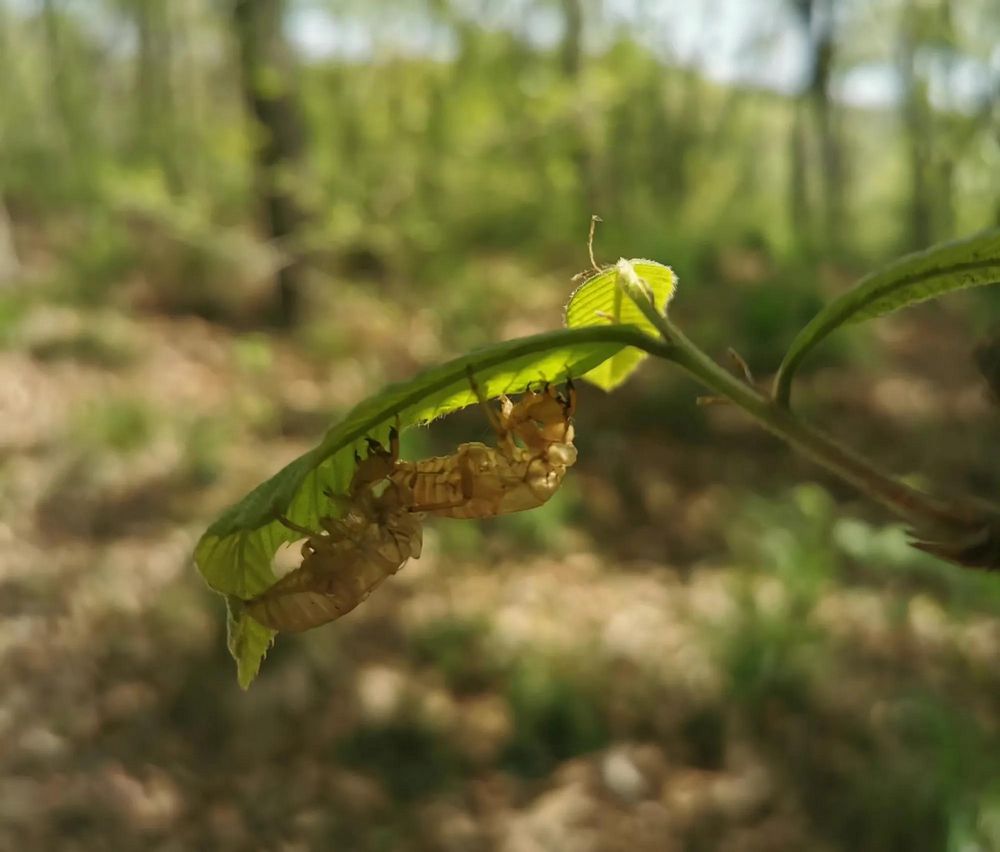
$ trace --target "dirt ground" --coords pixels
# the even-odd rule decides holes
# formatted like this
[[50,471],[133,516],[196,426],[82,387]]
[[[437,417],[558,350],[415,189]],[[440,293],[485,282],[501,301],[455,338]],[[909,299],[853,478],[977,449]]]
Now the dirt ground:
[[[316,359],[294,342],[224,329],[204,321],[36,306],[20,320],[0,359],[0,850],[500,850],[522,852],[641,850],[1000,850],[1000,614],[995,587],[907,550],[901,534],[870,522],[884,520],[726,410],[694,410],[685,388],[663,390],[651,366],[616,401],[585,390],[578,419],[581,462],[553,507],[505,522],[428,524],[425,553],[345,619],[298,638],[281,637],[249,692],[240,692],[225,648],[223,604],[199,579],[190,558],[195,541],[214,514],[317,440],[325,426],[385,379],[383,362],[402,370],[440,357],[419,328],[371,341],[341,359]],[[909,370],[859,386],[839,374],[817,378],[829,400],[818,412],[848,439],[883,447],[888,468],[918,460],[891,440],[902,423],[929,431],[938,418],[952,418],[959,435],[970,435],[989,410],[971,376],[950,383],[907,356],[907,326],[893,326],[895,358]],[[427,445],[478,437],[471,414],[412,439]],[[860,402],[877,415],[867,431],[836,414]],[[931,464],[960,480],[970,469],[943,450]],[[943,327],[935,345],[958,345],[959,328]],[[687,414],[662,416],[681,397]],[[810,477],[827,486],[791,486]]]

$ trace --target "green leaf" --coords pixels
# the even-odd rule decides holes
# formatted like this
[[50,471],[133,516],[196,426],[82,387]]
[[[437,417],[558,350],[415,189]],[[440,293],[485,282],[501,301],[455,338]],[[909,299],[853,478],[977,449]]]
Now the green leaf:
[[938,245],[924,251],[904,256],[880,270],[861,279],[854,288],[827,305],[794,339],[779,369],[775,382],[774,395],[779,404],[788,404],[792,376],[806,354],[828,335],[842,325],[864,321],[957,290],[1000,282],[1000,229],[993,229],[966,239]]
[[278,513],[307,528],[319,529],[319,517],[334,514],[334,507],[323,492],[345,493],[355,467],[354,452],[364,452],[366,436],[385,442],[393,424],[402,429],[427,422],[478,401],[469,383],[469,370],[489,399],[504,393],[518,393],[539,380],[558,381],[584,374],[630,345],[643,348],[657,344],[643,332],[630,326],[607,326],[560,330],[497,344],[423,372],[407,382],[392,385],[355,407],[342,422],[329,430],[318,446],[296,459],[223,513],[204,533],[195,550],[196,565],[210,587],[229,598],[229,648],[237,662],[241,686],[250,684],[274,634],[243,613],[239,602],[260,594],[276,582],[271,561],[281,544],[301,537],[276,520]]
[[[617,265],[607,267],[589,276],[573,293],[565,310],[565,325],[569,328],[598,327],[619,324],[637,327],[647,334],[658,338],[657,331],[632,300],[626,297],[619,285],[619,269]],[[605,390],[611,390],[625,381],[647,355],[634,347],[622,350],[587,373],[583,378]],[[651,260],[635,259],[627,262],[648,286],[652,294],[654,306],[663,313],[676,288],[676,276],[669,267]]]
[[237,665],[237,675],[239,684],[242,689],[247,689],[258,673],[262,661],[273,639],[275,632],[243,613],[243,602],[230,596],[227,600],[227,646]]

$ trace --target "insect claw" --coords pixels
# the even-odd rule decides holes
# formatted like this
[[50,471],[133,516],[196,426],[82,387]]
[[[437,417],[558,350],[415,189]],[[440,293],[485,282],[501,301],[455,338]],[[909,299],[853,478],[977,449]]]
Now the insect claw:
[[566,392],[566,396],[565,409],[567,417],[571,417],[574,415],[576,407],[576,389],[571,377],[567,376],[566,384],[565,388]]
[[602,218],[596,214],[592,214],[588,239],[588,253],[592,269],[599,274],[601,270],[596,261],[593,248],[596,226],[598,222],[603,222]]
[[697,406],[701,407],[705,407],[713,405],[726,404],[730,403],[729,399],[725,397],[713,395],[704,395],[696,397],[695,401]]
[[456,518],[485,518],[540,506],[557,490],[567,470],[576,460],[572,420],[576,399],[572,380],[566,371],[550,378],[540,372],[535,379],[527,378],[517,389],[520,399],[512,400],[498,388],[491,392],[501,401],[499,411],[491,404],[471,367],[467,365],[468,382],[497,438],[495,447],[479,443],[462,444],[454,454],[414,462],[396,461],[385,476],[401,489],[394,505],[413,515],[427,513]]
[[739,370],[746,384],[754,387],[754,379],[750,369],[746,361],[732,347],[728,347],[727,353],[732,363],[735,370]]
[[397,425],[390,427],[389,436],[389,457],[394,466],[398,460],[399,456],[399,440],[400,434],[398,426],[398,416],[397,418]]
[[282,525],[291,530],[309,537],[314,536],[315,532],[303,526],[297,524],[289,519],[281,513],[276,513],[276,518]]

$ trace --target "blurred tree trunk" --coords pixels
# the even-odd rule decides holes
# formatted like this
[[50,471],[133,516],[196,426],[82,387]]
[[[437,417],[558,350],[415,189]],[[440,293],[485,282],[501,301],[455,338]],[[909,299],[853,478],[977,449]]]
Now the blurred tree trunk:
[[583,50],[584,22],[583,0],[560,0],[563,19],[563,36],[560,46],[560,62],[563,75],[572,92],[570,103],[575,112],[572,122],[574,128],[570,142],[571,148],[570,155],[574,165],[581,202],[585,208],[581,213],[587,215],[598,212],[601,202],[599,189],[594,170],[594,159],[589,140],[591,135],[590,120],[586,108],[586,99],[581,88],[581,79],[584,55]]
[[304,122],[293,88],[292,58],[283,28],[284,3],[280,0],[236,0],[233,11],[240,52],[244,99],[256,126],[253,130],[257,187],[257,192],[270,235],[290,257],[277,274],[280,319],[283,325],[292,326],[298,319],[304,271],[304,264],[296,257],[297,249],[292,243],[304,224],[305,215],[295,195],[294,182],[302,164],[305,141]]
[[[955,236],[956,213],[954,203],[954,183],[956,159],[963,145],[961,128],[964,118],[958,115],[953,104],[949,103],[938,116],[944,134],[936,134],[939,138],[943,136],[943,144],[936,145],[934,204],[935,217],[934,240],[951,238]],[[941,51],[943,65],[944,85],[945,91],[952,92],[957,88],[954,80],[959,53],[952,12],[951,0],[938,0],[938,25],[937,42],[946,49]]]
[[681,72],[682,80],[676,80],[676,86],[683,85],[679,109],[675,110],[672,117],[665,113],[663,117],[668,126],[660,140],[654,137],[651,141],[656,155],[659,151],[661,158],[665,155],[668,160],[659,171],[664,172],[665,180],[659,191],[663,198],[668,199],[675,205],[680,205],[688,196],[691,176],[688,167],[690,153],[698,147],[704,101],[702,87],[703,79],[699,72],[692,67]]
[[2,196],[0,196],[0,287],[14,280],[21,271],[21,265],[16,251],[10,219],[6,205]]
[[171,48],[171,34],[167,6],[154,0],[132,0],[132,12],[138,40],[135,89],[137,104],[136,146],[140,156],[149,156],[156,160],[163,174],[168,190],[175,196],[183,192],[183,178],[175,152],[176,141],[174,103],[170,72]]
[[90,182],[90,176],[97,171],[94,159],[94,150],[87,108],[79,95],[78,87],[83,68],[74,68],[76,56],[64,37],[64,22],[61,18],[62,13],[55,0],[43,0],[41,7],[43,30],[46,48],[51,101],[58,125],[59,141],[63,163],[72,177],[74,194],[85,195]]
[[[14,77],[15,69],[12,60],[11,44],[12,40],[9,36],[7,10],[4,2],[0,0],[0,126],[5,125],[12,117],[5,114],[17,89],[17,81]],[[3,191],[4,170],[0,168],[0,287],[14,280],[21,271],[21,265],[14,242],[12,225]]]
[[571,80],[576,80],[579,76],[582,65],[583,14],[582,0],[561,0],[564,22],[564,33],[560,51],[563,71],[566,77]]
[[813,227],[808,187],[807,146],[805,122],[803,117],[804,107],[800,100],[791,105],[793,112],[789,135],[789,206],[790,230],[797,235],[797,242],[805,248],[807,253],[813,252]]
[[824,220],[828,245],[835,252],[839,252],[843,245],[844,197],[844,176],[842,148],[837,125],[837,116],[833,107],[830,94],[830,84],[835,53],[834,24],[834,10],[835,0],[826,0],[823,14],[819,17],[814,40],[813,69],[809,90],[818,133],[824,192]]
[[910,185],[909,190],[907,244],[909,248],[922,248],[933,242],[933,208],[930,177],[931,133],[930,109],[926,82],[919,77],[916,67],[916,57],[921,35],[921,15],[915,0],[907,0],[901,16],[899,51],[899,70],[902,87],[901,111],[908,157]]
[[[809,44],[808,74],[800,98],[808,104],[816,134],[823,197],[821,207],[823,212],[824,244],[835,253],[843,247],[844,203],[844,174],[842,149],[830,89],[830,85],[835,55],[835,34],[834,19],[836,0],[792,0]],[[791,166],[793,181],[799,179],[799,188],[793,187],[793,214],[796,207],[808,208],[807,189],[803,184],[807,171],[804,161],[795,162],[794,155]],[[804,130],[800,115],[793,124],[792,152],[804,157],[806,147]],[[801,197],[794,197],[797,192],[803,193]]]

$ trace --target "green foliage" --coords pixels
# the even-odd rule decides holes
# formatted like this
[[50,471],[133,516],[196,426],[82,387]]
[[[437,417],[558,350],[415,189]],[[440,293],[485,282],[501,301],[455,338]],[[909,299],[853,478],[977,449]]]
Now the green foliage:
[[501,666],[492,654],[487,641],[490,629],[490,623],[483,618],[450,617],[435,620],[414,631],[409,638],[411,653],[418,662],[432,666],[443,675],[450,689],[458,694],[478,692],[494,684],[501,674]]
[[[901,530],[878,531],[861,522],[838,520],[832,498],[816,485],[795,489],[788,501],[749,500],[733,525],[730,541],[736,555],[750,564],[732,588],[740,609],[716,638],[726,675],[729,713],[745,717],[807,795],[802,801],[821,834],[851,849],[993,849],[1000,836],[990,818],[996,801],[995,776],[996,734],[971,707],[971,695],[932,689],[941,660],[914,654],[914,646],[903,638],[897,651],[913,666],[922,666],[916,690],[903,690],[895,683],[905,668],[897,658],[885,662],[899,636],[887,636],[875,650],[829,635],[815,623],[814,611],[830,594],[849,596],[863,591],[849,582],[856,574],[847,556],[880,570],[889,567],[900,577],[926,582],[934,571],[941,596],[949,599],[948,614],[957,615],[968,582],[983,596],[973,604],[978,611],[995,612],[989,602],[991,577],[948,569],[907,546]],[[889,593],[870,592],[872,603],[887,611],[907,609],[909,590],[897,580]],[[886,690],[860,702],[853,695],[865,689]],[[831,693],[836,695],[834,713],[825,708]],[[837,652],[838,645],[850,654],[847,660]]]
[[[720,659],[727,674],[730,697],[745,709],[752,719],[761,720],[771,708],[802,711],[808,706],[815,674],[823,668],[821,634],[809,621],[809,615],[827,587],[837,566],[836,554],[827,545],[835,519],[832,499],[820,487],[809,485],[795,488],[789,500],[777,503],[751,497],[731,529],[730,541],[736,553],[760,569],[738,580],[733,591],[740,610],[720,639]],[[766,588],[760,584],[763,576],[773,577],[776,583]]]
[[[508,582],[413,583],[402,613],[389,599],[305,640],[284,643],[272,677],[240,701],[221,675],[229,663],[201,584],[183,571],[192,523],[263,458],[283,458],[300,435],[318,439],[348,397],[482,344],[543,329],[559,310],[550,282],[576,264],[589,213],[603,213],[602,241],[626,254],[668,259],[683,280],[698,282],[682,306],[715,358],[732,344],[760,375],[861,259],[882,262],[897,244],[928,245],[997,218],[995,123],[987,78],[1000,6],[989,0],[837,4],[836,39],[809,38],[837,81],[861,61],[885,67],[911,52],[902,98],[878,108],[749,86],[773,36],[770,16],[741,16],[768,27],[768,40],[746,30],[745,77],[721,85],[701,75],[715,35],[747,25],[706,18],[702,40],[678,58],[671,31],[649,41],[656,4],[547,3],[284,3],[287,33],[326,13],[349,47],[323,57],[290,42],[295,74],[265,68],[265,87],[295,96],[305,113],[301,167],[274,175],[310,218],[287,238],[271,240],[254,157],[264,137],[246,112],[232,31],[233,3],[10,1],[0,6],[0,256],[14,250],[0,261],[0,352],[13,413],[4,436],[0,501],[9,529],[3,575],[6,657],[30,663],[6,722],[13,775],[0,847],[437,849],[487,847],[509,828],[544,831],[555,811],[533,796],[568,779],[557,763],[604,745],[625,717],[649,799],[633,808],[599,794],[579,832],[598,845],[624,845],[648,815],[669,820],[673,836],[647,839],[692,848],[827,848],[967,852],[1000,849],[995,647],[996,574],[960,572],[910,548],[903,531],[835,518],[842,510],[811,488],[729,515],[727,486],[745,476],[763,493],[786,471],[731,407],[696,408],[690,381],[651,381],[609,400],[588,393],[581,408],[579,466],[542,510],[481,523],[433,522],[437,564],[487,572],[494,553],[522,564]],[[440,415],[468,385],[457,369],[438,409],[384,396],[227,516],[198,549],[224,587],[258,589],[270,581],[271,511],[282,505],[302,522],[326,511],[321,489],[346,485],[354,447],[395,422]],[[406,656],[399,670],[439,720],[470,712],[452,732],[410,720],[422,701],[407,701],[388,725],[357,719],[361,671]],[[601,663],[615,602],[663,583],[671,594],[671,635],[658,636],[658,617],[634,619],[636,662]],[[958,385],[906,441],[950,459],[980,409]],[[304,266],[303,326],[287,338],[260,332],[279,270]],[[231,650],[244,688],[253,678],[272,637],[228,594]],[[861,435],[872,389],[866,361],[854,376],[830,375],[838,434]],[[713,590],[714,569],[691,563],[728,534],[748,579]],[[604,570],[589,571],[594,558],[534,559],[530,546],[587,548],[577,504],[584,505]],[[549,37],[575,10],[589,35],[572,71]],[[935,593],[941,634],[908,631],[908,594]],[[612,319],[590,314],[594,327],[633,322],[613,278],[589,282]],[[722,610],[720,669],[703,660],[699,620],[712,603]],[[989,495],[997,478],[970,445],[953,477]],[[409,459],[453,449],[457,429],[439,424],[418,432],[432,447],[403,449]],[[90,398],[112,392],[70,421],[64,441],[49,438],[63,399]],[[843,592],[877,608],[871,625],[856,613],[819,634]],[[589,374],[611,388],[641,356],[626,347]],[[749,786],[774,788],[764,808],[710,808]],[[85,304],[111,305],[136,333],[117,339]],[[557,661],[543,658],[553,616],[575,644]],[[467,722],[491,724],[490,753],[469,750]],[[924,316],[933,343],[956,343],[952,323]],[[410,617],[440,610],[445,597],[451,616],[411,631]],[[44,307],[54,297],[83,322],[71,329]],[[45,626],[69,611],[73,636]],[[857,334],[824,343],[854,347]],[[486,390],[508,389],[497,373]],[[327,772],[331,760],[357,771]]]
[[543,505],[528,512],[520,512],[499,516],[491,527],[505,540],[517,543],[518,549],[523,551],[560,552],[567,521],[579,516],[582,500],[574,480],[564,481],[557,493]]
[[83,327],[76,334],[40,340],[30,346],[30,351],[34,357],[42,361],[65,360],[94,365],[111,369],[126,367],[134,361],[136,353],[133,341],[121,338],[117,339],[105,330]]
[[242,601],[234,596],[227,596],[227,647],[237,666],[237,678],[241,688],[247,689],[257,675],[262,661],[274,637],[274,632],[244,613]]
[[134,364],[139,358],[140,343],[134,324],[108,309],[83,310],[61,307],[41,311],[20,330],[19,341],[38,361],[64,361],[77,362],[111,370],[119,370]]
[[514,735],[505,752],[504,763],[514,771],[529,776],[545,775],[557,763],[574,756],[601,748],[609,741],[609,733],[601,700],[601,690],[595,672],[589,672],[590,677],[552,660],[536,656],[523,659],[512,673],[507,690],[507,698],[513,715]]
[[[568,328],[598,327],[616,324],[637,326],[654,337],[658,332],[632,301],[624,293],[619,282],[621,260],[618,265],[607,267],[589,276],[572,295],[565,311],[565,323]],[[584,378],[605,390],[611,390],[624,382],[647,354],[633,347],[621,351],[586,374]],[[660,312],[664,312],[676,289],[676,277],[670,267],[646,259],[633,259],[627,262],[648,286],[655,305]]]
[[152,440],[157,427],[157,415],[145,401],[129,397],[119,397],[86,406],[79,414],[74,434],[79,440],[97,450],[107,450],[126,455],[142,448]]
[[463,524],[449,523],[438,525],[436,529],[438,545],[442,556],[450,560],[469,560],[484,552],[486,537],[483,526],[476,524]]
[[[280,544],[299,537],[277,520],[278,513],[307,528],[319,529],[319,518],[333,513],[324,491],[345,494],[354,469],[355,452],[363,452],[366,436],[386,443],[389,430],[395,423],[400,430],[435,419],[477,401],[470,383],[470,373],[487,397],[523,391],[527,386],[542,379],[556,382],[584,374],[629,345],[648,347],[652,340],[639,329],[627,326],[603,326],[557,331],[498,344],[427,371],[409,381],[389,387],[357,406],[342,422],[330,430],[319,445],[295,460],[228,510],[204,533],[194,553],[198,568],[212,589],[233,598],[247,599],[266,590],[276,579],[270,563]],[[230,648],[236,652],[241,683],[248,684],[266,647],[261,628],[246,624],[248,618],[231,601],[230,620]]]
[[184,478],[193,485],[203,487],[214,483],[221,472],[223,451],[231,437],[229,425],[220,419],[197,417],[185,425],[183,440],[184,453],[182,467]]
[[947,602],[949,612],[955,615],[971,612],[985,612],[1000,616],[1000,586],[990,574],[979,572],[956,572],[951,565],[912,547],[906,529],[898,525],[876,526],[855,518],[840,518],[833,526],[830,539],[842,553],[862,565],[878,565],[880,579],[887,573],[911,587],[924,588]]
[[946,697],[918,689],[884,704],[878,721],[836,734],[839,760],[803,752],[790,757],[801,780],[812,792],[806,804],[810,814],[825,836],[838,839],[845,848],[879,850],[892,849],[934,852],[944,849],[995,849],[1000,836],[990,821],[991,807],[995,807],[996,740],[970,712]]
[[337,758],[342,764],[376,775],[389,791],[395,801],[405,801],[432,794],[456,778],[461,766],[458,756],[438,731],[416,721],[402,720],[381,724],[364,726],[342,741],[337,748]]
[[29,302],[22,294],[3,292],[0,296],[0,348],[6,348],[17,342],[20,328],[23,321],[29,310]]
[[774,615],[761,612],[748,594],[742,597],[742,612],[732,623],[732,630],[721,656],[721,662],[728,679],[729,698],[747,711],[752,720],[758,721],[775,708],[802,712],[808,707],[815,664],[814,655],[817,639],[816,632],[807,630],[784,613]]
[[70,302],[98,306],[106,303],[128,273],[134,269],[139,260],[137,248],[126,229],[113,215],[101,213],[70,229],[73,233],[60,237],[69,240],[63,254],[63,266],[59,269],[56,290]]
[[[724,341],[722,345],[732,345],[757,371],[773,368],[783,357],[788,339],[824,305],[819,293],[792,283],[789,275],[785,280],[768,281],[762,286],[738,294],[730,310],[717,317],[718,326],[715,334]],[[733,329],[733,317],[739,317],[739,329]],[[825,363],[829,364],[832,359],[827,349]],[[835,350],[834,358],[842,353]]]
[[997,283],[1000,279],[1000,230],[992,230],[966,239],[934,246],[924,251],[908,255],[865,277],[851,290],[827,305],[797,336],[788,350],[775,381],[775,396],[780,402],[788,402],[793,374],[804,357],[829,334],[844,324],[860,322],[960,289]]
[[251,334],[238,338],[233,344],[233,356],[240,369],[251,375],[266,375],[273,366],[274,358],[273,348],[269,339],[261,334]]
[[748,498],[730,528],[729,539],[734,551],[758,564],[763,565],[783,583],[790,594],[789,603],[797,613],[805,612],[818,600],[840,566],[836,551],[828,546],[834,534],[837,519],[835,503],[827,491],[815,484],[802,484],[791,489],[786,499],[776,501],[755,497]]

